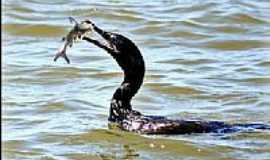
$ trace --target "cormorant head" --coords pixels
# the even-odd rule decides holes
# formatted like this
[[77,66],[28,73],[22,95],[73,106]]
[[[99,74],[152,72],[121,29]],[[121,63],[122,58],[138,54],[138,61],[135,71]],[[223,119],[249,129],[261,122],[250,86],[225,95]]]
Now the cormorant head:
[[135,46],[134,45],[130,40],[119,34],[105,31],[97,27],[89,20],[84,20],[83,23],[92,25],[93,26],[93,30],[97,32],[98,34],[102,36],[105,41],[106,42],[100,42],[105,45],[109,48],[113,50],[113,51],[117,53],[120,52],[126,51],[130,48],[131,50],[134,49],[129,47]]
[[109,48],[113,49],[113,51],[117,53],[118,52],[122,52],[126,50],[128,48],[126,48],[129,44],[129,42],[127,42],[126,38],[121,35],[115,33],[107,32],[103,32],[102,37],[106,40],[106,44]]

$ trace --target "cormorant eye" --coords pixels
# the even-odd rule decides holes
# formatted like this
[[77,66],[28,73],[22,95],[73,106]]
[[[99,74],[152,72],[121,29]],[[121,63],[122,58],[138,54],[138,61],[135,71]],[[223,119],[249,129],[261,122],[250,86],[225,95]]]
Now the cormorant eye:
[[111,42],[115,44],[119,43],[118,42],[118,40],[116,36],[115,35],[111,35]]

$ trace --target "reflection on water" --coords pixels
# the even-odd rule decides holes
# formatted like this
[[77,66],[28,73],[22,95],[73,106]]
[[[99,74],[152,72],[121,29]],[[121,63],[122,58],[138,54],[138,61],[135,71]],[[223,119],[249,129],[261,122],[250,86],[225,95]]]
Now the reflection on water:
[[62,60],[53,63],[53,58],[58,48],[62,43],[61,39],[71,27],[66,17],[72,16],[80,20],[90,18],[99,26],[110,31],[119,32],[133,40],[139,47],[145,59],[147,69],[144,85],[133,101],[133,107],[147,114],[158,114],[176,118],[210,120],[219,120],[231,123],[248,123],[255,122],[270,123],[270,25],[269,2],[265,0],[257,1],[246,1],[242,0],[234,1],[225,0],[217,1],[148,1],[143,3],[139,1],[119,1],[60,0],[54,1],[28,0],[17,1],[9,0],[2,3],[4,9],[2,26],[4,31],[2,39],[3,45],[3,112],[2,117],[4,134],[2,139],[5,159],[41,159],[45,160],[60,159],[203,159],[268,159],[270,155],[270,132],[255,131],[222,135],[214,134],[203,134],[172,136],[144,136],[107,129],[107,120],[110,97],[123,78],[120,69],[110,56],[100,49],[85,42],[77,43],[68,53],[72,64],[67,64]]

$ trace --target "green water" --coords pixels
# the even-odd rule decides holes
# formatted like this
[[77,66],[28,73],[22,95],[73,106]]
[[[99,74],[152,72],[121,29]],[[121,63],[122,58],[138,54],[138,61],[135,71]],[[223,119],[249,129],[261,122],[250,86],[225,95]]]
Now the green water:
[[2,2],[2,26],[3,30],[2,41],[2,85],[2,132],[3,159],[12,160],[34,159],[49,160],[112,160],[117,159],[142,160],[172,160],[176,159],[187,160],[201,159],[218,160],[247,159],[270,160],[270,131],[254,130],[228,134],[199,134],[168,136],[148,136],[107,129],[107,121],[110,99],[114,91],[122,81],[122,72],[112,58],[102,50],[86,42],[79,42],[67,52],[72,64],[66,64],[63,58],[54,63],[53,58],[57,50],[62,44],[61,39],[72,26],[66,17],[72,16],[79,20],[90,19],[97,25],[106,30],[120,33],[128,37],[138,45],[144,57],[147,69],[144,84],[132,103],[134,108],[146,114],[162,115],[178,119],[220,120],[230,123],[270,123],[270,2],[266,0],[255,0],[251,1],[243,0],[232,1],[226,0],[214,1],[210,0],[202,1],[195,0],[175,1],[126,1],[114,0],[108,1],[70,0],[57,0],[53,1],[37,0],[7,0]]

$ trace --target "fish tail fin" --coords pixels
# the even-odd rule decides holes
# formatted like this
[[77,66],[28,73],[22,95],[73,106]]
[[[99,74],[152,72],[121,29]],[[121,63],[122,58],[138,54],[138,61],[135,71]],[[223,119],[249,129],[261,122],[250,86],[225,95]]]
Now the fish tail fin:
[[65,59],[68,64],[70,64],[70,61],[66,54],[63,54],[63,58]]

